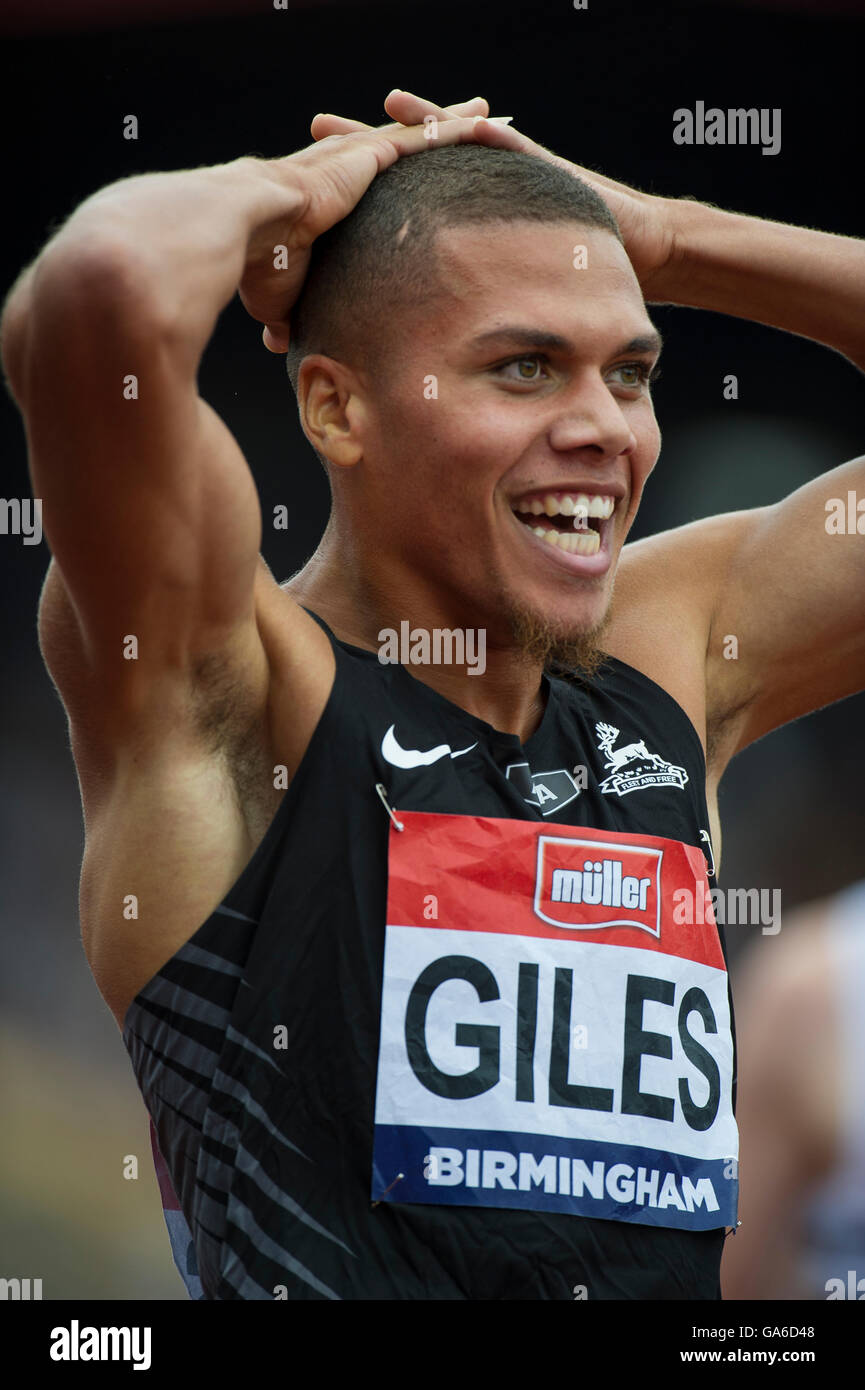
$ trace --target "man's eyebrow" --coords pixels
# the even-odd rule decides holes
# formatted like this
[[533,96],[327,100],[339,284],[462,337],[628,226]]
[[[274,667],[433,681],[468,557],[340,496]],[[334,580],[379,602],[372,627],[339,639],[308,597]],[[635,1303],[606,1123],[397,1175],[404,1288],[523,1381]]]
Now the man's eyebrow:
[[[481,334],[470,340],[467,347],[476,348],[491,345],[497,341],[523,347],[542,347],[566,355],[576,355],[576,345],[563,336],[544,330],[522,325],[507,325]],[[618,356],[624,353],[660,353],[664,342],[660,333],[654,331],[644,335],[637,335],[611,355]]]

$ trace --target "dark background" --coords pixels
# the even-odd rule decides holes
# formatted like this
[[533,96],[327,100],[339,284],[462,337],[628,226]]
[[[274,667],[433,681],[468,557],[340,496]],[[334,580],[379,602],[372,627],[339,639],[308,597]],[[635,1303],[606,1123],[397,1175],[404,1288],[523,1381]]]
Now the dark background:
[[[861,57],[865,27],[861,7],[848,4],[654,4],[625,0],[591,0],[584,12],[567,3],[295,4],[277,12],[269,2],[124,4],[122,32],[108,0],[42,3],[38,16],[9,0],[0,13],[0,85],[4,138],[3,290],[80,201],[106,183],[135,173],[221,163],[242,154],[283,155],[310,143],[309,121],[320,110],[380,123],[385,94],[398,85],[446,104],[480,94],[534,139],[575,161],[659,195],[684,195],[766,218],[861,236]],[[80,803],[62,708],[41,662],[36,641],[36,609],[49,551],[0,536],[3,607],[0,742],[0,880],[4,1139],[0,1148],[0,1275],[44,1278],[44,1297],[183,1298],[161,1223],[142,1106],[119,1035],[91,980],[80,944],[76,889],[83,839]],[[634,539],[708,514],[767,504],[862,450],[863,379],[848,362],[828,349],[768,328],[689,309],[652,310],[668,342],[655,401],[665,443],[632,535]],[[725,847],[722,886],[781,888],[784,912],[863,875],[863,695],[779,731],[735,759],[720,790]],[[283,361],[262,349],[259,331],[235,301],[225,312],[202,365],[201,390],[235,432],[258,483],[265,520],[264,555],[279,580],[289,576],[313,551],[328,515],[325,479],[300,431]],[[701,100],[708,106],[782,108],[782,151],[772,158],[753,146],[683,147],[672,143],[673,110]],[[11,400],[0,397],[3,496],[29,496],[24,428]],[[767,951],[775,939],[741,926],[727,932],[734,962],[745,942]],[[290,531],[274,533],[268,523],[277,502],[289,504]],[[738,376],[739,400],[723,400],[723,377]],[[123,140],[125,115],[138,116],[138,141]],[[139,1181],[122,1177],[127,1154],[140,1160]],[[789,562],[807,565],[806,545]]]

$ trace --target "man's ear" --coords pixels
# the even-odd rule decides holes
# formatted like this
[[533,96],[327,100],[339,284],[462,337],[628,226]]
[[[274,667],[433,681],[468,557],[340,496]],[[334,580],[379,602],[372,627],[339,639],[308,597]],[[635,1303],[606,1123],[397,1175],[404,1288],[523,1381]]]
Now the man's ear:
[[366,406],[357,377],[351,370],[335,360],[321,354],[311,354],[303,359],[298,373],[298,400],[300,420],[305,434],[315,451],[338,467],[353,467],[363,457],[363,437],[367,416]]

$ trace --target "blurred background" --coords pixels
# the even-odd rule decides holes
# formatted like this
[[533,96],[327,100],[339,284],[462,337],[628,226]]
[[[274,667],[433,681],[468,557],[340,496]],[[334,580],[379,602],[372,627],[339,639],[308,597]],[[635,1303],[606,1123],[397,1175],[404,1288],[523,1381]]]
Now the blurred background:
[[[244,154],[283,155],[310,143],[309,121],[320,110],[380,123],[386,92],[398,85],[445,104],[480,94],[526,133],[562,155],[653,193],[684,195],[766,218],[862,236],[860,106],[863,5],[852,1],[646,4],[635,0],[592,0],[580,11],[568,0],[336,4],[273,0],[79,0],[3,0],[0,16],[0,89],[5,132],[2,292],[80,201],[106,183],[136,173],[219,163]],[[0,1276],[43,1278],[43,1298],[186,1299],[172,1262],[150,1156],[147,1119],[118,1030],[94,986],[81,947],[76,893],[83,841],[80,803],[63,710],[38,655],[35,614],[49,551],[0,536],[3,677],[0,689],[0,1105]],[[651,311],[668,341],[655,401],[665,443],[632,538],[710,514],[767,504],[863,450],[864,379],[829,349],[760,326],[684,308]],[[782,914],[849,885],[865,873],[862,777],[865,766],[865,696],[857,696],[775,733],[734,760],[720,790],[725,845],[721,885],[782,890]],[[235,432],[257,481],[265,519],[264,555],[281,581],[316,548],[329,503],[323,475],[300,431],[283,361],[262,349],[259,329],[234,302],[223,314],[202,366],[201,390]],[[703,100],[707,106],[782,108],[782,151],[765,157],[758,147],[686,147],[672,143],[673,110]],[[29,496],[24,430],[6,394],[0,398],[3,496]],[[751,926],[727,929],[734,977],[744,961],[767,964],[780,939]],[[271,531],[272,507],[289,501],[290,530]],[[138,140],[123,139],[124,116],[138,117]],[[728,374],[738,378],[738,400],[723,399]],[[128,1155],[139,1158],[138,1180],[123,1177]],[[789,556],[791,565],[808,565],[805,545]]]

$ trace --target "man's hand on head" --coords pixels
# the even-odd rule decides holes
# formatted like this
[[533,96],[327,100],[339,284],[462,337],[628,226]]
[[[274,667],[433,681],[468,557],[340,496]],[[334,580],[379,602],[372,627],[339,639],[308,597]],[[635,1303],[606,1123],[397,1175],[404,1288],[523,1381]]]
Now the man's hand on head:
[[[439,126],[433,140],[423,122],[407,125],[393,123],[377,129],[355,122],[342,122],[342,129],[321,133],[314,144],[280,160],[252,158],[236,161],[235,167],[256,180],[261,191],[270,186],[271,194],[287,194],[290,200],[285,210],[277,205],[277,216],[262,215],[249,239],[244,272],[238,288],[241,300],[250,315],[264,325],[263,340],[269,350],[279,353],[287,351],[290,339],[289,312],[298,298],[307,272],[312,242],[353,210],[376,176],[401,157],[423,152],[433,144],[439,147],[469,142],[486,144],[491,124],[475,115],[454,114]],[[262,195],[263,205],[274,201]]]
[[508,117],[488,117],[488,102],[481,97],[446,107],[396,88],[385,99],[384,107],[393,122],[375,128],[353,119],[326,113],[315,115],[310,128],[314,139],[320,140],[332,135],[376,129],[382,132],[397,128],[397,124],[429,127],[432,119],[441,124],[469,116],[482,119],[476,135],[478,142],[495,148],[510,149],[544,159],[585,182],[602,198],[617,220],[626,249],[647,300],[651,301],[653,287],[675,257],[674,219],[676,200],[643,193],[556,155],[513,128]]

